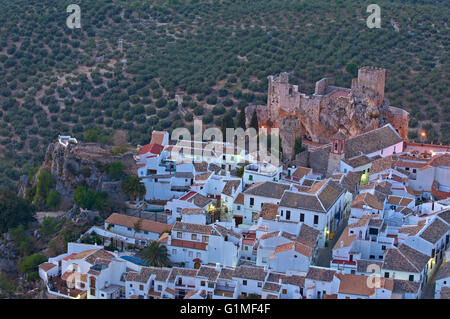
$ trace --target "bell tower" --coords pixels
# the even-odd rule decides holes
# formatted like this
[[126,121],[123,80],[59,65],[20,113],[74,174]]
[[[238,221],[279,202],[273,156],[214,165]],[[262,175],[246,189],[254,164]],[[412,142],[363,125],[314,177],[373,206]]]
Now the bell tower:
[[328,176],[340,171],[340,161],[344,158],[345,154],[345,146],[346,136],[340,129],[336,134],[331,137],[331,149],[329,154],[328,163],[327,174]]

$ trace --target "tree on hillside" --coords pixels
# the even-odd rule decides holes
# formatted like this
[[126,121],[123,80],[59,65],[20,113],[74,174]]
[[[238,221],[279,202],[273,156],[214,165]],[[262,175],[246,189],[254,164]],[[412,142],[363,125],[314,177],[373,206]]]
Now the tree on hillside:
[[346,69],[347,73],[349,73],[352,77],[356,77],[358,73],[358,66],[354,63],[349,63],[346,65]]
[[302,141],[301,137],[297,137],[295,140],[294,150],[295,154],[296,155],[303,151],[304,151],[304,147],[302,145]]
[[5,189],[0,191],[0,233],[6,232],[10,229],[19,225],[25,225],[35,219],[33,217],[35,209],[28,201],[17,196],[15,192]]
[[122,177],[124,168],[124,164],[120,162],[113,162],[109,165],[108,170],[108,174],[110,178],[114,180],[118,180]]
[[133,226],[134,234],[139,233],[142,229],[142,219],[138,219],[134,224]]
[[230,112],[229,112],[223,117],[221,126],[223,137],[223,141],[226,141],[226,129],[229,128],[234,128],[234,123],[233,118]]
[[126,194],[130,199],[133,202],[136,198],[140,198],[144,196],[146,191],[144,184],[141,181],[137,176],[128,175],[123,182],[121,187],[122,193]]
[[166,246],[161,245],[159,242],[155,241],[148,246],[141,250],[141,256],[143,260],[147,262],[149,266],[160,267],[168,266],[170,263]]
[[74,195],[74,200],[76,204],[80,207],[85,209],[89,209],[89,210],[93,208],[95,204],[95,195],[93,191],[87,189],[86,186],[81,185],[76,188]]
[[246,120],[245,107],[241,107],[239,114],[237,126],[238,128],[242,128],[245,132],[246,128]]
[[254,110],[250,123],[250,127],[254,128],[258,133],[259,126],[257,114],[256,110]]

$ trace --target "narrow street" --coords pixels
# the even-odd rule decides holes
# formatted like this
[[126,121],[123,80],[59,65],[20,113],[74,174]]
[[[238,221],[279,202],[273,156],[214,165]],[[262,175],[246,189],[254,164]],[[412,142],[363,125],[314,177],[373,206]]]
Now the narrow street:
[[315,260],[315,265],[317,266],[326,267],[330,267],[330,263],[332,256],[332,249],[334,246],[336,242],[340,237],[343,231],[347,225],[348,219],[344,219],[341,223],[337,229],[337,230],[332,241],[329,241],[328,246],[329,247],[319,248],[318,251],[317,256]]

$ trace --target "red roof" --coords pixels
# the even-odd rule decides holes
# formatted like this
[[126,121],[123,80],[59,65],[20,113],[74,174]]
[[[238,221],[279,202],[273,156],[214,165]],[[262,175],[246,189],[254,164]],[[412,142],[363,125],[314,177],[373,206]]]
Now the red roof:
[[190,191],[190,192],[178,199],[181,200],[186,200],[188,199],[197,193],[198,192],[192,191]]
[[171,242],[171,246],[181,247],[194,249],[201,250],[206,250],[207,244],[208,243],[190,241],[184,240],[174,239],[172,238]]
[[160,155],[164,147],[162,145],[158,144],[146,144],[148,145],[144,145],[139,152],[139,155],[147,154],[148,153],[157,154]]
[[339,264],[352,265],[356,265],[356,261],[341,260],[333,259],[332,262],[334,264]]
[[63,258],[63,260],[67,261],[68,260],[73,259],[71,258],[77,255],[76,253],[73,253]]

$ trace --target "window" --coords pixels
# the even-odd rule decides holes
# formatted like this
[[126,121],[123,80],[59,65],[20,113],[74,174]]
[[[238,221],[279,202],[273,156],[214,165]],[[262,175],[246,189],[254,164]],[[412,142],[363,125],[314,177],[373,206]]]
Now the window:
[[247,251],[248,251],[248,246],[244,246],[244,250]]
[[288,209],[286,212],[286,220],[290,220],[290,213],[291,213]]
[[250,198],[250,206],[253,206],[254,204],[254,198]]
[[384,250],[386,250],[386,246],[384,245],[382,245],[381,249]]
[[131,228],[129,227],[126,228],[128,229],[126,230],[131,231]]
[[158,289],[156,290],[161,291],[162,291],[162,285],[158,285]]
[[206,282],[205,281],[201,281],[201,286],[205,286],[206,284]]
[[300,213],[300,222],[304,222],[304,213]]
[[190,250],[188,254],[190,258],[191,257],[193,256],[193,252],[191,251]]
[[139,286],[139,290],[144,290],[144,287],[141,283]]
[[173,255],[177,254],[176,253],[176,249],[173,249],[172,252]]
[[182,238],[182,232],[177,232],[177,238]]
[[314,225],[317,225],[318,224],[319,216],[318,215],[314,215]]
[[287,289],[283,289],[282,292],[282,294],[286,295],[287,293]]
[[258,287],[262,287],[262,282],[258,282]]
[[385,278],[389,278],[390,277],[389,272],[385,272],[384,276]]
[[414,281],[414,275],[409,275],[409,281]]
[[245,286],[247,285],[247,280],[243,280],[242,284]]
[[263,257],[262,259],[262,263],[267,263],[267,257]]
[[202,236],[202,242],[207,243],[209,238],[208,236]]
[[197,240],[197,234],[192,234],[191,237],[192,240]]
[[249,175],[249,181],[252,181],[253,179],[253,175]]
[[240,210],[241,206],[239,205],[237,205],[237,210]]
[[415,169],[413,169],[413,173],[416,173],[418,171]]
[[201,257],[201,253],[197,252],[196,255],[197,258],[200,258]]
[[144,234],[148,235],[148,231],[144,231]]
[[405,170],[408,171],[411,169],[408,167],[406,167]]

